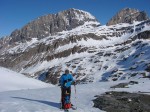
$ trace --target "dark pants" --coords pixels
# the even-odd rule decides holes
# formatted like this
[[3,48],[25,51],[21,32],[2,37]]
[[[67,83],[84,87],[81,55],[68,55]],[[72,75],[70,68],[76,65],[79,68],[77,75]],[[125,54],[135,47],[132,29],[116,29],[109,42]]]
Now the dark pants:
[[64,108],[65,102],[65,97],[68,97],[69,95],[69,100],[70,102],[71,92],[71,87],[67,88],[61,88],[61,98],[62,108]]

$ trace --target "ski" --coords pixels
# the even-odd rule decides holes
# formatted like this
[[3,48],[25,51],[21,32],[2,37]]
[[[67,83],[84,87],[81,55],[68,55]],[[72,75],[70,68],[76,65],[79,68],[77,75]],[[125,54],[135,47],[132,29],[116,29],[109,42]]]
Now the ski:
[[77,107],[75,105],[71,104],[71,109],[73,110],[77,110]]
[[68,109],[64,109],[64,112],[69,112],[69,110]]
[[77,107],[71,107],[72,110],[77,110]]

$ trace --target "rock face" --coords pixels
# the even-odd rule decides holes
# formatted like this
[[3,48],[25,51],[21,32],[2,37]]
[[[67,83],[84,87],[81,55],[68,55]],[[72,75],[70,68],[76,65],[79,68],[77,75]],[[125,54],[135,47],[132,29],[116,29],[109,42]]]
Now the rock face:
[[102,110],[109,112],[149,112],[150,108],[150,104],[149,99],[150,101],[150,96],[148,95],[134,93],[122,92],[105,92],[107,93],[101,96],[97,96],[99,97],[97,98],[93,101],[94,103],[94,107],[96,107]]
[[70,9],[68,10],[67,10],[60,12],[56,14],[51,14],[44,16],[40,17],[37,19],[29,23],[22,28],[23,29],[13,31],[10,36],[12,37],[12,40],[13,42],[27,40],[32,38],[36,38],[40,39],[46,37],[50,35],[54,35],[58,32],[70,30],[84,24],[85,22],[92,21],[97,21],[96,18],[89,13],[87,12],[75,9]]
[[108,27],[109,25],[113,25],[121,23],[133,23],[133,21],[141,21],[149,19],[148,15],[143,11],[141,13],[139,10],[128,8],[126,8],[122,10],[115,15],[115,16],[111,18],[109,22],[107,23]]

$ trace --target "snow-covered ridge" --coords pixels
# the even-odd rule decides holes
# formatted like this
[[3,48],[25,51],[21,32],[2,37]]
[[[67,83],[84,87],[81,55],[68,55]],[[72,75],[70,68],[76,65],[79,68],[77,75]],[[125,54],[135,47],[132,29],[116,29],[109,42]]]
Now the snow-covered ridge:
[[11,48],[7,49],[7,51],[3,51],[2,55],[3,54],[7,54],[8,53],[12,54],[16,53],[20,53],[24,52],[30,48],[35,47],[35,46],[40,44],[41,43],[46,44],[44,45],[49,45],[53,43],[53,41],[57,39],[66,38],[73,35],[80,35],[90,33],[94,33],[95,31],[98,32],[92,25],[98,25],[101,23],[97,22],[85,22],[84,24],[78,27],[71,30],[67,31],[58,32],[57,34],[53,36],[49,36],[39,40],[37,38],[33,38],[29,41],[27,41],[23,43],[17,43],[16,41],[16,46],[15,46]]
[[[35,46],[40,44],[41,43],[48,45],[52,44],[54,40],[63,38],[62,39],[75,35],[81,35],[85,34],[92,33],[98,36],[104,35],[105,36],[109,39],[108,40],[104,40],[100,42],[98,42],[101,47],[105,47],[109,45],[113,45],[121,43],[126,40],[130,37],[138,34],[138,33],[146,31],[150,29],[149,26],[150,25],[145,24],[138,26],[142,22],[136,22],[133,24],[129,24],[125,23],[109,26],[104,26],[106,25],[100,26],[98,25],[101,25],[97,22],[85,22],[83,25],[79,26],[78,27],[71,30],[67,31],[58,32],[57,34],[53,36],[49,36],[40,40],[37,40],[37,38],[32,38],[31,41],[27,41],[24,43],[17,43],[17,45],[13,48],[8,49],[7,52],[5,51],[2,53],[10,53],[10,54],[23,52],[29,48],[35,47]],[[132,33],[130,31],[135,28],[136,31]],[[116,38],[114,38],[118,35],[116,34],[120,34],[122,35]],[[98,27],[93,27],[92,25],[96,25]],[[127,28],[123,30],[118,30],[123,28]],[[143,26],[145,28],[140,28]],[[139,28],[141,29],[140,31],[138,30]],[[83,42],[86,44],[86,41]],[[94,44],[93,46],[95,46]]]
[[50,84],[47,84],[38,80],[31,78],[29,78],[23,75],[7,69],[5,68],[0,67],[0,92],[5,91],[16,90],[31,89],[43,88],[50,87],[54,87]]
[[[81,10],[73,8],[72,9],[81,13],[79,16],[76,12],[76,17],[79,17],[76,19],[78,19],[81,20],[79,19],[83,20],[85,15],[86,19],[87,18],[91,19],[96,20],[96,18],[88,12]],[[82,14],[82,15],[81,16],[81,14]],[[83,15],[84,15],[84,16],[83,17]]]
[[[129,70],[133,68],[137,68],[139,74],[144,74],[148,76],[148,72],[143,71],[145,70],[147,65],[145,62],[149,62],[148,56],[149,40],[141,40],[137,38],[136,40],[132,39],[138,35],[143,32],[150,31],[150,21],[134,22],[133,24],[129,24],[121,23],[117,25],[108,26],[104,25],[105,26],[100,26],[99,22],[89,21],[91,22],[86,22],[82,25],[75,28],[71,30],[59,32],[54,35],[39,39],[33,38],[30,40],[23,43],[15,43],[18,45],[6,50],[3,55],[7,54],[11,56],[17,54],[20,56],[14,58],[11,62],[17,62],[18,60],[17,66],[13,66],[15,70],[25,74],[29,74],[33,77],[38,78],[39,75],[45,72],[49,75],[53,75],[53,77],[58,79],[62,72],[67,68],[72,72],[77,74],[77,80],[92,81],[96,82],[102,79],[105,80],[121,80],[125,79],[130,78],[131,72],[133,75],[137,71]],[[25,61],[20,62],[20,57],[24,57],[24,54],[26,54],[27,58]],[[138,68],[136,62],[138,58],[142,64]],[[141,56],[142,60],[138,57],[136,58],[131,58],[137,55]],[[137,46],[133,45],[140,41],[143,41]],[[2,55],[1,60],[5,59]],[[124,59],[129,60],[125,62]],[[143,46],[146,44],[148,46]],[[145,51],[140,50],[144,49]],[[138,77],[142,75],[138,75]]]

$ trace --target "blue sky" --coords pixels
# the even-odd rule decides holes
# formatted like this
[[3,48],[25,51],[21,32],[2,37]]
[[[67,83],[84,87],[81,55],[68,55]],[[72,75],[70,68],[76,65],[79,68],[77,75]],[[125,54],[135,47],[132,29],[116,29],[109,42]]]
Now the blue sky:
[[84,10],[89,12],[97,18],[101,24],[106,24],[110,18],[116,14],[121,9],[126,7],[138,9],[142,11],[146,11],[150,17],[150,0],[0,0],[0,37],[8,35],[10,35],[10,33],[16,29],[19,29],[29,22],[35,19],[40,16],[47,15],[45,14],[57,13],[57,12],[71,8],[74,8]]

